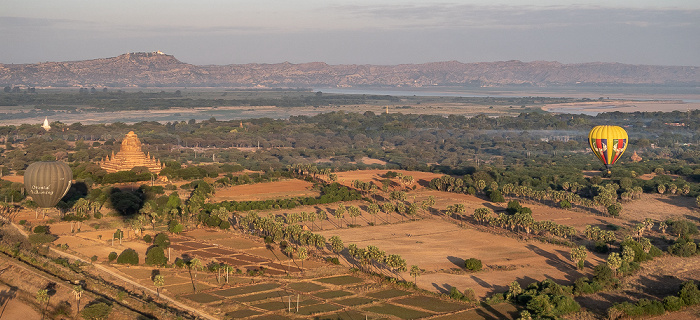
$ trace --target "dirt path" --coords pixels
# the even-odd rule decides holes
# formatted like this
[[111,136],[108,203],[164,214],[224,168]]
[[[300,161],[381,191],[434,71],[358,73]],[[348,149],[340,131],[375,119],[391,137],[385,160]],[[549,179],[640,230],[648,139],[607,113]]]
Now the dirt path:
[[[128,277],[123,276],[117,271],[100,264],[94,263],[96,264],[92,264],[95,268],[116,278],[153,295],[159,295],[156,291],[149,288],[127,278]],[[204,312],[186,305],[161,293],[160,298],[169,302],[180,308],[193,313],[205,319],[215,320],[219,319]],[[71,254],[57,250],[54,248],[49,247],[50,251],[60,256],[90,264],[91,262]],[[22,234],[27,238],[27,233],[22,228],[11,222],[9,223]]]

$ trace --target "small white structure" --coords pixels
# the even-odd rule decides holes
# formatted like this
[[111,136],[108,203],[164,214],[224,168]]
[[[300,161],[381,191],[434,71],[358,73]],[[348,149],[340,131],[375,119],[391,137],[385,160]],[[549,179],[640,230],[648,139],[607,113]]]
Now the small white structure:
[[45,119],[43,123],[42,128],[43,128],[47,131],[49,131],[51,128],[49,124],[48,119],[46,116]]

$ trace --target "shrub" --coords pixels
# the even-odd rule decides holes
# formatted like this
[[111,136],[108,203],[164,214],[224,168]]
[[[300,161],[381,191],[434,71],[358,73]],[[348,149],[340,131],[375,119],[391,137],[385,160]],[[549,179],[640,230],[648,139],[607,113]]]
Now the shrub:
[[476,271],[480,271],[482,268],[482,264],[481,260],[474,258],[470,258],[466,260],[465,261],[465,267],[467,270]]
[[28,239],[31,244],[34,245],[41,245],[43,244],[52,242],[57,239],[57,236],[49,234],[41,233],[36,233],[38,234],[33,234],[29,235]]
[[700,303],[700,291],[697,286],[693,281],[688,281],[683,284],[681,289],[679,293],[679,297],[683,300],[683,303],[687,306],[691,306]]
[[684,305],[683,301],[681,298],[674,296],[668,296],[663,299],[663,304],[665,309],[669,311],[677,311],[681,309]]
[[608,253],[610,250],[608,244],[605,243],[601,241],[597,241],[595,244],[594,251],[598,253]]
[[219,228],[223,230],[226,230],[230,228],[230,222],[228,221],[223,221],[219,224]]
[[177,221],[175,220],[171,220],[168,227],[169,232],[176,234],[178,234],[183,231],[184,227],[184,226]]
[[336,257],[326,257],[325,259],[326,261],[336,265],[339,265],[340,263],[338,258]]
[[36,234],[45,234],[49,233],[49,226],[43,225],[39,225],[34,228],[33,231]]
[[152,238],[150,234],[147,234],[143,236],[143,241],[147,243],[152,243]]
[[168,235],[164,233],[158,233],[154,238],[154,245],[155,245],[164,249],[167,249],[170,245],[170,241]]
[[97,255],[93,255],[90,259],[93,263],[97,261],[98,258]]
[[600,264],[594,268],[594,281],[598,282],[602,285],[605,286],[612,281],[613,281],[614,277],[613,271],[605,264]]
[[139,261],[138,253],[133,249],[129,248],[123,251],[117,258],[117,263],[122,264],[138,265]]
[[570,209],[572,208],[572,204],[568,201],[566,200],[562,200],[559,204],[561,209]]
[[27,221],[25,220],[20,220],[19,223],[19,225],[25,225]]
[[496,203],[500,203],[505,202],[505,200],[503,196],[499,190],[494,190],[489,193],[490,201]]
[[111,306],[103,302],[99,302],[91,305],[86,306],[81,312],[82,317],[87,320],[96,320],[107,319],[112,310]]
[[108,256],[108,260],[110,263],[116,260],[118,256],[119,255],[115,252],[110,252]]
[[101,219],[103,216],[104,215],[100,212],[98,211],[93,214],[93,215],[95,219]]
[[697,245],[692,241],[680,240],[668,248],[669,253],[679,256],[684,257],[689,257],[697,253]]
[[163,266],[167,263],[167,259],[165,256],[163,248],[156,246],[152,246],[154,247],[149,248],[146,254],[145,263],[149,265],[156,266]]
[[464,296],[463,295],[456,287],[451,287],[449,293],[450,298],[456,300],[462,300]]

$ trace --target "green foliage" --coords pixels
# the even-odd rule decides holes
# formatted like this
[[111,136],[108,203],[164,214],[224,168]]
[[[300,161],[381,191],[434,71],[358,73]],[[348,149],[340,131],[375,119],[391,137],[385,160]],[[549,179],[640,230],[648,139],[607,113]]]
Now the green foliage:
[[50,232],[49,230],[49,226],[43,225],[37,225],[33,230],[34,233],[37,234],[46,234]]
[[167,259],[164,252],[163,248],[158,246],[154,246],[149,248],[146,254],[145,263],[152,266],[163,266],[167,263]]
[[683,300],[683,303],[687,306],[691,306],[700,303],[700,291],[697,285],[692,281],[688,281],[683,284],[679,293],[679,298]]
[[480,271],[482,268],[482,264],[481,260],[474,258],[470,258],[465,260],[465,267],[467,270],[474,271]]
[[40,233],[36,233],[34,234],[30,234],[28,238],[29,242],[33,245],[40,245],[52,242],[56,240],[57,236],[50,234]]
[[634,317],[652,315],[660,315],[665,313],[664,304],[660,301],[654,301],[647,299],[640,299],[637,303],[633,304],[626,302],[616,304],[611,307],[608,312],[609,315],[618,315],[630,317]]
[[153,244],[163,249],[167,249],[170,245],[170,241],[169,236],[165,233],[158,233],[154,238]]
[[557,318],[563,315],[579,311],[581,306],[573,299],[572,287],[561,286],[555,283],[552,280],[548,279],[541,282],[535,282],[531,284],[521,293],[515,296],[513,300],[520,304],[524,305],[534,318]]
[[147,234],[143,236],[143,241],[150,244],[153,240],[151,235],[149,234]]
[[178,234],[182,232],[184,228],[184,226],[176,220],[171,220],[168,226],[168,229],[170,233]]
[[127,247],[117,258],[117,263],[122,264],[138,265],[139,263],[139,259],[138,254],[134,249],[128,248]]
[[81,311],[81,315],[83,319],[90,320],[100,320],[107,319],[112,310],[111,306],[103,302],[98,302],[100,303],[95,303],[87,306]]
[[668,247],[668,252],[671,254],[683,257],[689,257],[697,254],[697,244],[691,240],[685,237],[681,237],[672,245]]
[[685,220],[679,220],[667,220],[666,223],[669,227],[671,232],[679,237],[685,237],[689,235],[693,235],[698,233],[697,225],[689,221]]
[[489,194],[490,201],[496,203],[501,203],[505,202],[505,199],[499,190],[491,190]]
[[108,256],[108,260],[110,263],[115,261],[117,259],[118,255],[116,252],[110,252]]
[[677,311],[681,309],[684,305],[684,301],[680,297],[674,296],[668,296],[663,299],[663,304],[665,309],[669,311]]
[[622,210],[622,205],[619,203],[617,202],[606,207],[608,214],[614,217],[618,217],[620,214]]

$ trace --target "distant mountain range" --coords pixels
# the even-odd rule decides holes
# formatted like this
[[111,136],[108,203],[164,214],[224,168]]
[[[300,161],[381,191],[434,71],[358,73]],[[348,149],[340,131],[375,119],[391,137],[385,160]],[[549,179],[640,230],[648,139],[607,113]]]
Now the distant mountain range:
[[542,61],[529,62],[513,61],[466,63],[454,61],[414,64],[388,65],[330,65],[320,62],[296,64],[288,63],[266,64],[194,65],[181,62],[173,56],[158,52],[144,53],[128,53],[116,57],[79,61],[38,63],[34,64],[0,64],[0,86],[106,87],[157,86],[173,87],[178,86],[273,87],[350,87],[382,86],[387,87],[462,86],[508,86],[517,85],[538,87],[572,85],[639,85],[700,86],[700,67],[682,66],[633,65],[618,63],[594,63],[566,64]]

